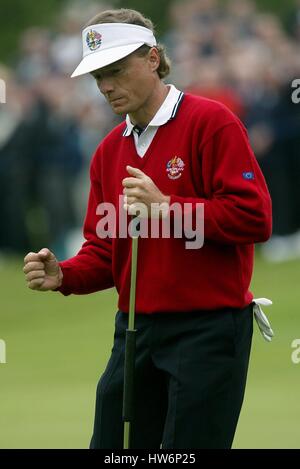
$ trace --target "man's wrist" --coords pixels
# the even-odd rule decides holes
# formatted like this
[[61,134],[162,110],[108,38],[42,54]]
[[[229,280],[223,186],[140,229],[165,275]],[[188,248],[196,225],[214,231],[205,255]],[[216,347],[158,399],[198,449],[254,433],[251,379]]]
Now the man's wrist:
[[167,217],[169,213],[170,200],[170,196],[164,195],[163,196],[162,201],[160,205],[160,209],[159,218],[163,219]]
[[163,203],[167,203],[169,206],[170,204],[171,197],[167,195],[164,195],[163,198]]
[[58,289],[62,286],[63,280],[63,273],[61,268],[59,265],[58,280],[58,284],[55,289],[55,290]]

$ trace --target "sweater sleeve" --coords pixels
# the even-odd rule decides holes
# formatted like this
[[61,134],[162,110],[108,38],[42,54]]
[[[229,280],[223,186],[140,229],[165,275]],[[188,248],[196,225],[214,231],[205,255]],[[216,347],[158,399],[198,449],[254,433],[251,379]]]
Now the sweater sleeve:
[[100,176],[97,170],[94,157],[91,167],[90,173],[91,183],[87,212],[84,224],[83,232],[85,241],[77,255],[69,259],[59,263],[63,273],[63,281],[61,287],[57,289],[64,295],[75,294],[87,294],[113,287],[114,283],[112,272],[112,249],[111,238],[99,238],[96,232],[96,228],[100,218],[96,213],[97,207],[102,201],[100,181]]
[[[178,202],[184,215],[189,211],[193,222],[193,226],[196,226],[195,220],[197,203],[204,203],[204,241],[209,240],[224,244],[249,244],[266,241],[271,236],[272,220],[271,200],[264,177],[257,162],[249,143],[247,133],[242,124],[237,121],[226,125],[217,131],[205,142],[200,150],[203,170],[203,182],[207,196],[204,198],[184,197],[177,195],[171,195],[170,204]],[[189,202],[187,208],[183,207],[185,202]]]

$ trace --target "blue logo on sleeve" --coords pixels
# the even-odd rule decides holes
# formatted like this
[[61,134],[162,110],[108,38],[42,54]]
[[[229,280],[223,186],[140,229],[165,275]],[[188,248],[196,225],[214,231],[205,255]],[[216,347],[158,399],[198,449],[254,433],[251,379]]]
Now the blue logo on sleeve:
[[254,178],[254,173],[252,172],[243,172],[242,174],[244,179],[249,180],[253,180]]

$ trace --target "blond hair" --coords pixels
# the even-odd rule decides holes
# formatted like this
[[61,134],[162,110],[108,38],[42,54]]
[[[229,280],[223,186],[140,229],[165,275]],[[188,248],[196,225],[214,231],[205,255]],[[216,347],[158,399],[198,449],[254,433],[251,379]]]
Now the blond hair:
[[[155,29],[153,24],[151,20],[145,17],[139,12],[135,10],[122,8],[120,9],[106,10],[98,14],[91,19],[85,26],[86,27],[97,24],[106,23],[124,23],[133,24],[145,27],[151,30],[155,35]],[[164,78],[170,73],[171,63],[166,53],[165,48],[162,44],[158,44],[155,46],[159,54],[160,59],[160,63],[157,72],[161,80]],[[147,54],[150,48],[150,47],[145,44],[133,53],[143,56]]]

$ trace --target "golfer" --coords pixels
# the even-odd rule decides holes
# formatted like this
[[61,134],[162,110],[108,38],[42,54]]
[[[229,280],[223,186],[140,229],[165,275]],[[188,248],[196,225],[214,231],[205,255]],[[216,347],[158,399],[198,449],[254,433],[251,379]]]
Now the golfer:
[[[131,236],[100,236],[99,229],[104,213],[99,207],[105,202],[116,209],[116,233],[124,212],[128,223],[138,203],[146,207],[149,224],[152,204],[163,204],[171,221],[170,237],[140,237],[137,270],[135,326],[137,330],[135,375],[134,415],[131,431],[131,448],[231,448],[244,396],[253,327],[253,296],[249,289],[253,267],[254,244],[266,241],[271,235],[271,203],[265,181],[250,146],[245,129],[236,116],[220,103],[183,92],[163,81],[171,69],[163,47],[156,41],[152,22],[133,9],[106,10],[93,18],[83,31],[83,59],[72,76],[91,74],[114,112],[125,117],[124,121],[113,129],[100,144],[93,157],[90,171],[91,187],[84,229],[85,242],[76,256],[60,263],[48,248],[26,255],[24,271],[29,288],[38,291],[56,290],[65,295],[90,293],[115,287],[119,295],[111,357],[97,387],[94,429],[90,448],[123,448],[122,402],[124,369],[125,332],[128,322],[130,284]],[[185,236],[175,236],[173,230],[180,219],[189,216],[195,226],[201,205],[204,210],[204,245],[196,249],[187,249]],[[166,215],[162,210],[160,223],[164,222]],[[179,212],[170,211],[175,204]]]

